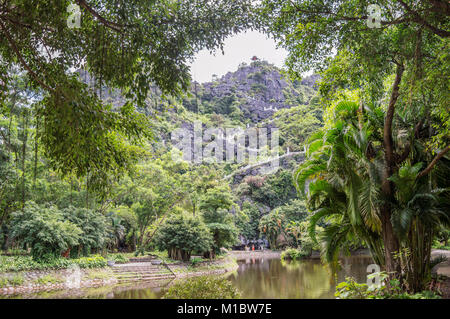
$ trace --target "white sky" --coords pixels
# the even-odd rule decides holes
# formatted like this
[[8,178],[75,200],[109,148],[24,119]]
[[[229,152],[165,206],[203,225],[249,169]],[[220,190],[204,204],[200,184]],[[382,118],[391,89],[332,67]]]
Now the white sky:
[[287,57],[287,51],[282,48],[277,48],[274,40],[267,37],[266,35],[256,31],[249,31],[230,37],[224,41],[224,56],[219,48],[214,54],[210,54],[207,50],[200,51],[196,56],[194,61],[191,65],[191,72],[193,80],[197,81],[201,83],[207,82],[212,80],[212,75],[215,74],[220,77],[230,71],[236,71],[240,63],[245,62],[248,64],[251,62],[251,57],[256,56],[261,60],[265,60],[279,67],[283,67],[285,58]]

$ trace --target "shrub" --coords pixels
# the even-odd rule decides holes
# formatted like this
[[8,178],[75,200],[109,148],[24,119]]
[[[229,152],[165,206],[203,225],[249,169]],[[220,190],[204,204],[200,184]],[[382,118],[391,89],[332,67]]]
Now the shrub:
[[194,258],[192,258],[191,261],[191,265],[194,267],[201,263],[203,260],[202,258],[196,257]]
[[78,258],[78,251],[83,252],[83,255],[89,255],[92,249],[99,249],[104,248],[109,237],[109,227],[107,218],[99,212],[84,208],[78,208],[71,206],[60,211],[65,219],[82,230],[82,234],[79,238],[78,242],[80,250],[71,249],[77,253],[73,256]]
[[64,252],[71,248],[70,257],[78,257],[80,251],[85,255],[89,255],[91,248],[100,249],[104,247],[108,238],[108,229],[107,219],[100,213],[88,209],[80,208],[70,207],[60,210],[54,206],[39,205],[33,202],[27,202],[24,209],[14,212],[11,224],[11,236],[23,244],[27,244],[31,249],[31,254],[34,260],[47,262],[58,257]]
[[253,187],[259,188],[263,186],[265,179],[265,177],[257,176],[247,176],[244,178],[244,182]]
[[213,239],[213,243],[212,247],[214,251],[214,255],[220,252],[220,247],[229,248],[237,242],[238,229],[236,227],[234,223],[232,215],[228,211],[224,209],[218,209],[214,211],[203,211],[203,218],[207,226],[212,234]]
[[8,282],[9,282],[7,278],[0,278],[0,288],[2,288],[8,286]]
[[97,255],[93,255],[95,256],[88,257],[84,257],[76,259],[71,260],[72,263],[76,264],[81,268],[99,268],[106,267],[107,265],[107,260],[101,256]]
[[280,234],[282,234],[284,227],[285,229],[285,225],[284,214],[283,216],[277,208],[270,213],[262,217],[259,222],[259,229],[262,234],[266,237],[269,243],[271,249],[277,249],[278,245],[277,239]]
[[211,276],[201,276],[181,281],[176,283],[170,287],[163,297],[165,299],[236,299],[240,298],[240,292],[233,286],[231,282],[223,278],[219,278]]
[[300,259],[310,256],[310,252],[299,249],[291,248],[289,248],[287,249],[281,253],[281,259],[299,260]]
[[0,278],[0,288],[6,287],[9,286],[19,286],[23,284],[24,282],[24,278],[20,275],[16,275],[10,278],[5,278],[7,277]]
[[347,277],[346,281],[339,283],[336,287],[336,291],[335,296],[339,299],[441,299],[441,297],[432,291],[424,291],[414,294],[409,294],[401,290],[399,280],[391,280],[389,287],[384,283],[387,279],[387,274],[383,272],[373,274],[370,276],[380,275],[382,279],[382,283],[381,287],[370,287],[365,283],[357,283],[352,277]]
[[339,283],[336,287],[336,291],[335,296],[339,299],[367,299],[371,295],[367,288],[369,288],[367,284],[360,284],[356,282],[353,278],[347,276],[346,281]]
[[433,249],[450,250],[450,244],[445,245],[445,243],[442,243],[437,240],[434,240],[432,247]]
[[180,214],[169,218],[159,230],[155,239],[156,244],[160,249],[164,249],[168,251],[168,257],[174,259],[179,260],[190,261],[190,256],[192,251],[202,252],[209,251],[212,245],[212,237],[209,230],[201,219],[197,217],[188,216],[184,214]]
[[24,209],[17,211],[12,214],[11,229],[11,233],[12,237],[17,239],[30,246],[32,255],[34,260],[47,261],[59,256],[64,251],[78,244],[82,230],[78,227],[68,221],[63,220],[63,215],[55,206],[47,207],[35,204],[34,202],[27,202]]
[[108,256],[108,260],[113,260],[117,263],[125,263],[129,262],[129,258],[122,254],[111,254],[109,255]]
[[34,260],[29,256],[22,256],[6,257],[2,256],[4,257],[0,257],[0,272],[19,271],[35,270],[52,269],[59,269],[64,268],[68,266],[68,260],[63,258],[56,258],[50,259],[45,262],[44,261],[38,262]]
[[[284,231],[290,240],[290,243],[297,247],[301,250],[306,253],[311,254],[313,250],[320,250],[320,246],[318,242],[314,240],[311,236],[310,222],[307,220],[299,222],[300,221],[293,221],[291,220],[285,227]],[[323,232],[323,228],[317,225],[314,230],[316,234],[320,236]]]
[[58,269],[64,269],[69,267],[73,264],[77,264],[81,268],[97,268],[106,267],[107,263],[106,259],[100,256],[83,257],[78,259],[69,259],[58,257],[51,258],[44,261],[37,261],[33,260],[30,256],[16,256],[12,257],[0,256],[0,272],[12,272],[35,270]]
[[11,285],[16,286],[22,285],[24,282],[24,278],[20,275],[16,275],[12,277],[9,281]]
[[62,282],[62,280],[51,275],[48,275],[41,277],[34,280],[35,283],[43,285],[49,284],[53,284]]

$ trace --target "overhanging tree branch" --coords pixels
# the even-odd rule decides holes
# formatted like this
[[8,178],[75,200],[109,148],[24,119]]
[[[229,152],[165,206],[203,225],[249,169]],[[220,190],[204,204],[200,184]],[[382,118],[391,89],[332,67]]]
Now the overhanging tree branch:
[[81,0],[77,0],[78,4],[83,7],[96,18],[103,24],[108,27],[118,32],[122,32],[123,26],[123,25],[110,21],[103,17],[96,11],[85,2],[87,1]]
[[3,24],[0,19],[0,27],[5,35],[13,50],[16,54],[22,66],[31,74],[35,81],[39,83],[42,87],[49,91],[53,91],[53,89],[43,82],[25,61],[17,46],[16,42],[12,38],[4,24]]
[[[442,37],[450,37],[450,32],[436,27],[432,25],[426,20],[416,11],[409,7],[406,3],[401,0],[398,2],[403,6],[407,13],[408,14],[391,21],[380,21],[382,26],[387,26],[410,22],[415,22],[427,28],[434,33]],[[325,7],[317,10],[306,10],[300,7],[291,1],[291,4],[296,12],[306,15],[315,21],[317,17],[326,16],[333,17],[337,21],[356,21],[367,20],[368,16],[367,15],[357,16],[346,16],[335,12],[330,8]],[[433,11],[448,15],[450,6],[449,5],[437,0],[429,0],[433,3],[432,7],[427,9],[426,12]]]
[[424,26],[430,30],[437,35],[441,36],[442,37],[450,37],[450,32],[438,28],[430,24],[421,16],[415,11],[408,6],[404,1],[400,0],[397,1],[404,7],[406,11],[414,17],[414,21]]
[[447,0],[443,1],[439,0],[427,0],[432,3],[432,8],[430,9],[438,13],[445,13],[446,15],[450,15],[450,4]]
[[421,172],[419,174],[416,178],[420,178],[428,174],[442,157],[448,152],[450,151],[450,145],[448,146],[437,154],[427,167]]

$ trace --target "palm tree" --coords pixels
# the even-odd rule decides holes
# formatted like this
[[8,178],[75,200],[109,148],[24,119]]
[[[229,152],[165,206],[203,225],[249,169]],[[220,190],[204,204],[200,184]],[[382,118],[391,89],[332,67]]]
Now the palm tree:
[[331,129],[314,134],[310,139],[307,153],[308,159],[299,168],[294,179],[300,192],[304,193],[308,181],[308,204],[313,213],[311,217],[310,233],[315,238],[314,229],[319,221],[326,220],[328,224],[321,239],[323,243],[323,257],[327,262],[335,261],[341,248],[356,238],[365,242],[369,248],[375,261],[381,265],[384,264],[382,244],[380,233],[381,224],[377,210],[377,206],[379,199],[379,189],[380,159],[372,158],[372,153],[368,158],[367,151],[372,147],[369,143],[371,132],[367,127],[357,128],[358,120],[356,116],[357,103],[342,102],[335,108],[335,113],[341,117]]
[[110,226],[112,231],[111,234],[113,238],[112,239],[113,247],[119,248],[120,242],[124,239],[125,235],[125,227],[120,223],[122,222],[121,218],[112,214],[110,214],[110,218],[111,224]]
[[[397,141],[404,136],[411,136],[410,149],[396,173],[389,179],[395,186],[395,195],[393,199],[383,198],[381,188],[383,161],[382,142],[383,112],[377,107],[366,107],[363,116],[357,104],[352,102],[341,102],[335,108],[334,115],[336,120],[331,128],[316,133],[310,138],[306,160],[295,173],[296,188],[308,197],[308,206],[312,211],[310,233],[315,239],[314,230],[319,221],[326,221],[327,225],[321,239],[323,246],[322,254],[325,260],[330,262],[336,260],[339,251],[353,238],[358,238],[367,244],[376,263],[383,267],[386,260],[384,248],[385,240],[382,233],[380,207],[387,202],[393,209],[391,221],[400,247],[396,254],[401,266],[401,273],[397,274],[402,280],[407,291],[421,291],[430,274],[430,256],[432,239],[440,225],[449,223],[449,183],[445,177],[450,173],[450,167],[445,159],[437,166],[432,175],[421,177],[420,170],[422,163],[426,161],[423,142],[403,130],[408,125],[402,125],[402,118],[397,119]],[[304,192],[308,184],[308,193]]]

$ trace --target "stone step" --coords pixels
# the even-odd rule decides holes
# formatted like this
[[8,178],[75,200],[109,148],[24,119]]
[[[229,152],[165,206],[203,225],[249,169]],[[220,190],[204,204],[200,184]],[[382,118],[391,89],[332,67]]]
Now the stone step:
[[156,272],[138,273],[123,273],[115,274],[115,277],[119,278],[120,277],[125,277],[140,276],[144,276],[164,274],[171,274],[173,273],[166,271],[168,272]]
[[172,274],[160,274],[162,275],[157,275],[141,277],[134,277],[122,278],[118,278],[118,282],[121,283],[127,282],[142,281],[148,281],[160,279],[170,278],[174,278],[175,276]]
[[113,267],[112,270],[116,270],[131,269],[154,269],[165,268],[167,267],[161,266],[146,266],[142,267],[134,266],[124,266],[120,267]]
[[118,276],[116,277],[118,280],[123,279],[143,278],[147,278],[160,277],[174,276],[173,274],[169,273],[162,273],[158,274],[151,274],[143,275],[125,276]]
[[112,272],[116,274],[125,273],[140,273],[157,272],[171,272],[167,269],[163,268],[159,268],[157,269],[153,269],[135,270],[126,270],[114,271]]
[[111,269],[116,271],[119,270],[119,271],[125,269],[158,269],[167,268],[163,266],[147,266],[143,267],[129,266],[123,266],[121,267],[114,267]]
[[118,266],[113,266],[112,269],[116,269],[133,268],[139,269],[152,268],[157,268],[164,267],[164,265],[155,265],[147,264],[140,266],[135,264],[133,265],[126,264],[122,264]]
[[142,266],[130,265],[124,264],[120,266],[116,266],[112,267],[113,270],[128,269],[132,268],[133,269],[140,269],[157,268],[166,268],[162,265],[146,265]]
[[168,269],[164,268],[146,268],[144,269],[129,269],[113,270],[114,273],[131,272],[138,272],[136,273],[143,272],[153,272],[164,271],[168,271]]
[[127,282],[144,281],[148,281],[166,278],[174,278],[175,276],[172,272],[163,265],[154,265],[150,262],[142,262],[134,260],[131,262],[124,264],[120,264],[112,266],[112,270],[119,283]]
[[140,282],[153,281],[162,280],[173,279],[170,277],[161,277],[159,278],[149,278],[141,279],[125,280],[120,280],[116,283],[120,284],[129,283]]
[[129,258],[129,262],[150,262],[154,260],[155,259],[157,258],[151,257],[146,257],[144,258]]

